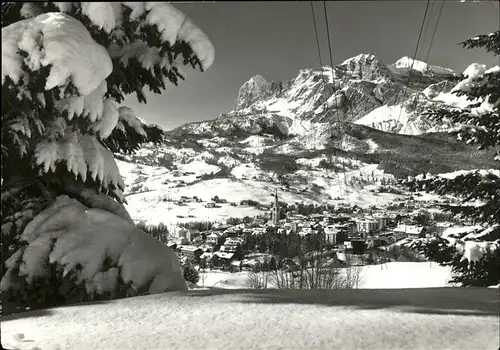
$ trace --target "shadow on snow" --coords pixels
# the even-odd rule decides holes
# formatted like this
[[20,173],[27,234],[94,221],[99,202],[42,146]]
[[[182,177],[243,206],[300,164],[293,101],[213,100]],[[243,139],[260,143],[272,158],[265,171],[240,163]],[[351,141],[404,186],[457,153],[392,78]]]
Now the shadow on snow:
[[448,288],[402,289],[362,289],[340,290],[285,290],[281,289],[253,290],[231,290],[225,289],[197,290],[189,291],[186,295],[193,297],[214,297],[224,295],[229,296],[232,302],[253,304],[257,303],[272,304],[304,304],[330,306],[352,307],[356,309],[369,310],[392,308],[396,311],[414,313],[471,316],[498,316],[500,312],[499,290],[490,288]]

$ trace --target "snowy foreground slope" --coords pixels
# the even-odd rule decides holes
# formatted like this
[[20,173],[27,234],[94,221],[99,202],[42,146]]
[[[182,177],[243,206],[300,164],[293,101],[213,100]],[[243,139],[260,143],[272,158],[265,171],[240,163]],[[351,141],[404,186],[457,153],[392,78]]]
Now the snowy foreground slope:
[[429,289],[301,291],[269,290],[223,290],[219,289],[169,293],[24,313],[17,316],[4,317],[1,329],[3,347],[14,349],[272,349],[499,349],[498,289],[474,288],[431,288]]

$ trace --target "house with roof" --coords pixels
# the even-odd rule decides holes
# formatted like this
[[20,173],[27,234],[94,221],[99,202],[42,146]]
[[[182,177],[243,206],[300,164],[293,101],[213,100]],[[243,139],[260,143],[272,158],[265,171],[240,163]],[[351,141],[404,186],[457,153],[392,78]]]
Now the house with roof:
[[373,220],[377,221],[379,230],[382,230],[386,228],[389,220],[390,219],[389,216],[383,213],[377,213],[372,216]]
[[325,239],[326,243],[334,245],[338,244],[338,242],[337,237],[341,234],[341,230],[333,225],[328,225],[324,227],[324,231]]
[[214,231],[207,235],[206,240],[207,244],[214,245],[219,245],[223,243],[225,239],[226,235],[223,233],[215,231]]
[[266,233],[266,228],[264,227],[256,227],[251,230],[253,230],[252,235],[261,235]]
[[181,256],[186,257],[190,259],[192,259],[198,262],[200,257],[203,253],[203,249],[199,247],[190,245],[185,245],[187,246],[180,246],[179,248],[181,255]]
[[392,243],[390,238],[388,236],[384,236],[380,235],[382,236],[372,237],[368,238],[366,242],[367,246],[367,248],[375,248],[383,246],[386,246]]
[[296,233],[298,229],[298,222],[296,221],[289,221],[291,222],[287,222],[284,224],[284,228],[288,231],[286,232],[291,232]]
[[405,238],[415,238],[424,237],[424,236],[426,232],[425,228],[422,226],[415,225],[399,224],[393,231],[393,236],[398,239]]
[[215,267],[221,267],[224,269],[229,269],[230,265],[233,260],[235,260],[235,253],[231,252],[227,252],[219,251],[218,252],[214,252],[210,261],[211,261],[211,265]]
[[225,251],[236,251],[237,248],[242,246],[243,244],[244,243],[242,238],[236,237],[237,238],[228,237],[230,238],[226,238],[223,244],[223,247],[225,248],[220,247]]
[[371,233],[379,229],[379,224],[376,220],[372,219],[357,219],[356,222],[357,228],[357,232],[361,233],[362,235],[366,235]]

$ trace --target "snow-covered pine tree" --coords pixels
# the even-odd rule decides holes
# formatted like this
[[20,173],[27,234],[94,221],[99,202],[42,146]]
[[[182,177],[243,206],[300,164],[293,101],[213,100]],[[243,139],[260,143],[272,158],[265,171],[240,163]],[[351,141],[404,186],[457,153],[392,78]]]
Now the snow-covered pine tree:
[[2,2],[2,89],[1,170],[2,298],[11,298],[30,306],[47,306],[107,296],[116,297],[143,292],[155,292],[184,287],[180,265],[174,254],[163,245],[136,228],[124,206],[124,185],[112,152],[131,153],[145,142],[160,142],[164,134],[159,127],[144,124],[127,106],[117,107],[127,95],[135,93],[140,102],[146,102],[144,87],[161,94],[169,83],[177,84],[183,77],[179,68],[184,64],[203,71],[213,63],[214,48],[206,35],[181,12],[170,4],[154,2]]
[[[487,69],[485,65],[471,64],[464,73],[462,79],[452,91],[455,95],[466,97],[470,104],[465,108],[442,108],[425,112],[427,117],[437,121],[448,120],[463,126],[454,132],[458,139],[468,144],[476,144],[480,150],[491,150],[494,158],[499,164],[497,169],[458,172],[450,176],[420,176],[405,183],[413,189],[431,191],[442,195],[451,194],[460,197],[463,201],[458,205],[446,205],[446,209],[459,217],[466,218],[479,225],[480,229],[429,239],[423,239],[416,242],[415,246],[429,258],[445,266],[451,266],[455,276],[452,282],[457,282],[464,286],[486,286],[500,284],[500,170],[500,84],[500,66]],[[483,48],[497,56],[500,55],[500,31],[478,36],[461,43],[465,49]]]

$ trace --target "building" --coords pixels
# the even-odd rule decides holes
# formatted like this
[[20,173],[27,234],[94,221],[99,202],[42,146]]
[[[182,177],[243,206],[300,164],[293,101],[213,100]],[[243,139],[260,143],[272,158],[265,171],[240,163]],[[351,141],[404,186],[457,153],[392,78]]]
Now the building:
[[368,239],[367,239],[366,243],[368,248],[376,248],[382,246],[386,246],[393,242],[386,236],[381,236],[379,237],[372,237]]
[[279,205],[277,191],[276,189],[274,198],[274,204],[271,213],[271,221],[273,226],[278,226],[279,224]]
[[356,239],[357,240],[352,240],[344,242],[344,246],[346,251],[352,252],[354,254],[363,254],[365,251],[367,247],[366,243],[364,240]]
[[388,221],[389,220],[388,216],[381,214],[377,214],[373,216],[373,219],[378,222],[378,229],[381,230],[385,229],[387,227]]
[[189,239],[188,240],[192,242],[194,239],[195,238],[199,236],[199,233],[191,230],[187,230],[185,233],[185,238]]
[[394,237],[398,239],[406,238],[417,238],[421,237],[425,234],[425,230],[423,226],[411,225],[399,224],[394,230]]
[[228,252],[232,252],[236,251],[237,248],[242,246],[243,242],[243,240],[239,238],[228,238],[226,239],[225,239],[223,247],[224,247],[224,251]]
[[324,216],[323,221],[326,224],[340,224],[347,223],[351,218],[347,216],[336,216],[326,215],[328,216]]
[[261,235],[266,233],[266,229],[263,227],[256,227],[252,229],[252,235]]
[[198,261],[200,257],[203,253],[203,249],[199,247],[193,246],[188,246],[190,245],[186,246],[182,246],[180,248],[179,246],[181,255],[196,260],[194,261]]
[[341,244],[346,240],[347,236],[347,231],[333,225],[329,225],[324,228],[325,242],[334,245]]
[[287,232],[291,232],[296,233],[298,228],[297,222],[295,221],[291,222],[288,222],[284,224],[284,228],[285,228]]
[[346,230],[348,236],[351,236],[357,234],[357,225],[355,221],[352,220],[345,223],[336,225],[337,228],[342,228]]
[[362,234],[368,234],[373,232],[379,229],[379,224],[376,220],[370,219],[364,219],[356,221],[357,228],[357,232],[361,233]]
[[212,232],[212,233],[208,235],[206,240],[208,244],[214,245],[218,245],[223,243],[225,239],[224,235],[218,232]]
[[450,220],[452,218],[452,214],[448,212],[444,212],[440,210],[433,210],[429,212],[432,220],[437,222]]
[[186,238],[188,230],[184,229],[180,229],[178,232],[178,237],[181,238]]
[[217,267],[229,268],[230,265],[233,260],[235,260],[235,254],[231,252],[223,252],[219,251],[212,254],[211,263],[212,266]]

